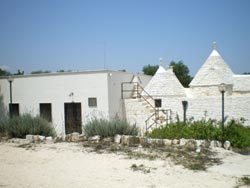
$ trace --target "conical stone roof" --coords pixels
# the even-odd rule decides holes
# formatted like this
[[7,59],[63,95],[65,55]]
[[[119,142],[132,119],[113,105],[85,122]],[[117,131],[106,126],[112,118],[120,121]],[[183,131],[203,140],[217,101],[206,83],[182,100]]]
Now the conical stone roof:
[[232,84],[233,82],[233,73],[229,66],[226,64],[224,60],[215,48],[213,50],[209,57],[208,58],[199,70],[190,84],[190,87],[201,86],[205,86],[218,85],[222,83],[228,84]]
[[[160,65],[157,71],[145,88],[145,90],[148,94],[154,97],[169,96],[185,96],[185,93],[184,88],[179,81],[173,71],[173,70],[171,66],[168,70],[166,70],[161,66]],[[144,92],[143,91],[142,95],[146,95],[146,93]]]

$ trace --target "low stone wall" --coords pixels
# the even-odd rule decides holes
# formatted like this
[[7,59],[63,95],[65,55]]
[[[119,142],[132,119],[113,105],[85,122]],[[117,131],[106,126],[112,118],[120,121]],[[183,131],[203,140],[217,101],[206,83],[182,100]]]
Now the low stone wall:
[[[88,139],[85,135],[81,135],[78,133],[74,133],[64,136],[57,136],[56,138],[52,139],[52,137],[46,137],[38,135],[27,135],[26,138],[28,140],[34,142],[50,141],[57,142],[83,142],[85,141],[93,143],[112,143],[119,144],[131,147],[159,147],[180,146],[185,146],[189,147],[193,149],[197,152],[201,152],[200,151],[202,147],[209,148],[218,147],[222,147],[222,143],[219,141],[214,140],[210,141],[209,140],[205,140],[183,139],[185,138],[179,139],[155,139],[144,137],[137,136],[123,135],[116,135],[115,137],[111,138],[112,137],[108,138],[100,139],[102,138],[98,135],[92,137],[88,137]],[[225,141],[224,146],[224,148],[228,150],[232,149],[231,145],[229,141]]]

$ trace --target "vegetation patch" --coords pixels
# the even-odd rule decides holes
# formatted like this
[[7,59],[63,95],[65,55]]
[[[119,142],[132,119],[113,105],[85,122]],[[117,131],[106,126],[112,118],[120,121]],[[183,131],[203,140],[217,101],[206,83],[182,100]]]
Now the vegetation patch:
[[117,119],[110,120],[93,118],[92,120],[91,120],[83,126],[84,133],[89,137],[93,136],[98,135],[102,138],[113,137],[117,134],[126,135],[137,135],[139,131],[139,129],[134,125],[130,125],[127,121],[123,120]]
[[46,120],[39,116],[34,117],[29,114],[24,114],[20,116],[16,116],[12,118],[7,118],[1,121],[0,124],[0,133],[5,135],[11,138],[25,138],[27,134],[36,135],[50,136],[54,137],[55,135],[55,131],[53,126]]
[[244,186],[245,186],[249,187],[250,185],[250,175],[246,175],[242,177],[238,180],[238,185],[236,187],[238,188]]
[[[206,121],[202,120],[200,121],[189,121],[185,124],[184,122],[180,122],[172,123],[163,127],[157,128],[147,135],[151,138],[168,139],[179,139],[183,138],[188,139],[217,140],[222,141],[222,134],[221,123],[215,120],[210,120]],[[236,148],[245,148],[250,147],[250,127],[243,125],[244,120],[240,121],[232,120],[225,125],[225,133],[224,131],[225,138],[223,139],[230,141],[231,145]]]
[[100,143],[91,143],[87,142],[82,144],[85,147],[89,147],[91,152],[102,153],[109,153],[124,154],[125,158],[132,159],[140,159],[155,160],[157,159],[166,160],[170,159],[174,164],[181,165],[186,168],[192,170],[206,170],[210,166],[221,163],[220,159],[216,158],[213,152],[207,148],[202,147],[199,153],[195,152],[195,148],[191,149],[188,147],[183,146],[179,146],[157,147],[152,147],[144,148],[132,147],[114,144],[109,145]]
[[146,173],[150,173],[151,170],[152,169],[145,166],[142,164],[138,165],[134,164],[132,164],[130,168],[134,171],[138,171],[142,172],[146,174]]

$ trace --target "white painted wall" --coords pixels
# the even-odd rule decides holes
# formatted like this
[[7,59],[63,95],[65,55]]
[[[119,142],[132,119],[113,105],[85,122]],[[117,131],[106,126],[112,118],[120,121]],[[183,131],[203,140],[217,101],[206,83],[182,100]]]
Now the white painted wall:
[[[124,82],[131,82],[134,76],[133,74],[125,72],[121,72],[113,71],[114,72],[110,72],[108,78],[108,85],[109,91],[108,89],[109,97],[109,112],[110,118],[113,118],[117,116],[123,119],[125,118],[124,104],[121,97],[122,96],[121,91],[121,84]],[[139,83],[143,86],[144,86],[150,81],[151,77],[152,76],[142,75],[137,75],[140,79],[141,83]],[[132,92],[133,91],[127,93],[123,95],[126,95],[131,96]],[[132,87],[130,87],[128,88],[132,89]],[[131,86],[133,85],[132,83]]]
[[[52,122],[56,129],[58,134],[64,134],[65,130],[64,103],[76,102],[81,103],[82,115],[82,120],[83,124],[94,117],[99,118],[114,118],[116,115],[121,118],[125,117],[123,109],[124,107],[121,98],[121,82],[130,82],[134,75],[131,73],[115,71],[110,71],[92,71],[69,73],[63,73],[45,74],[33,75],[15,76],[12,86],[13,99],[13,103],[19,103],[19,110],[20,114],[26,113],[30,113],[33,115],[39,115],[39,103],[52,103]],[[0,78],[0,99],[2,98],[3,107],[7,109],[10,101],[9,83],[6,78]],[[88,98],[97,98],[97,107],[88,107]],[[151,77],[142,75],[140,75],[142,78],[142,84],[145,86]],[[0,110],[0,116],[4,115]],[[69,96],[72,92],[74,96]]]
[[[103,116],[108,117],[109,112],[108,105],[108,92],[107,72],[85,72],[81,73],[66,73],[43,75],[35,75],[27,76],[15,77],[12,85],[13,95],[13,103],[19,103],[20,113],[30,113],[34,115],[39,115],[39,103],[52,103],[52,121],[58,132],[64,134],[65,130],[64,123],[64,103],[71,102],[80,102],[82,109],[82,119],[83,123],[87,121],[93,114],[98,117]],[[3,95],[3,101],[5,106],[8,107],[9,101],[9,84],[7,79],[0,79],[1,95]],[[97,108],[88,107],[88,97],[97,97]],[[74,93],[73,97],[68,96],[72,92]]]

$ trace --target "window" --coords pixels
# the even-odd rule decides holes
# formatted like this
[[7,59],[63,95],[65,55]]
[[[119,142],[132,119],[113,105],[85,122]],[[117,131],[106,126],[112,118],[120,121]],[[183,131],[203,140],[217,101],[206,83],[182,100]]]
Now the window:
[[162,100],[160,99],[155,99],[155,107],[158,108],[162,107]]
[[91,107],[97,107],[97,98],[88,98],[88,106]]
[[52,114],[51,107],[51,103],[40,103],[40,116],[47,120],[48,122],[52,122]]
[[19,104],[15,103],[13,103],[11,104],[13,105],[9,104],[9,111],[12,116],[19,116]]

